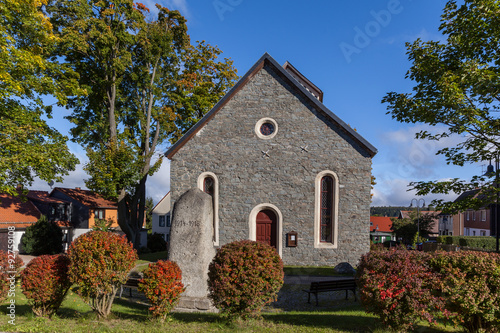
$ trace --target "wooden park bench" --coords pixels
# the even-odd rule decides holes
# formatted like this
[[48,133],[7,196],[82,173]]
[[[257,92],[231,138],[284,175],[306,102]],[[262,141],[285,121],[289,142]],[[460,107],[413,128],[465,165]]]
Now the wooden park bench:
[[129,277],[126,283],[122,285],[121,285],[119,298],[120,297],[121,299],[124,288],[128,288],[129,290],[129,294],[131,298],[132,296],[132,289],[137,289],[140,278]]
[[346,291],[346,301],[348,297],[348,292],[349,290],[353,292],[355,300],[356,302],[356,283],[355,279],[342,279],[326,281],[315,282],[311,282],[310,290],[302,290],[308,293],[308,303],[310,303],[310,295],[314,294],[316,298],[316,307],[318,304],[318,293],[323,292],[335,291],[344,290]]

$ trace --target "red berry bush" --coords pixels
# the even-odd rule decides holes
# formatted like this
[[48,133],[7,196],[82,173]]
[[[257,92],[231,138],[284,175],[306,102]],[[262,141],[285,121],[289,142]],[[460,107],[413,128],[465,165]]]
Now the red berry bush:
[[367,312],[377,315],[385,326],[395,330],[407,331],[413,328],[415,323],[420,320],[426,320],[432,323],[436,320],[434,313],[443,311],[443,301],[436,295],[435,289],[438,283],[436,277],[427,263],[429,255],[421,252],[399,249],[397,250],[373,251],[363,256],[358,267],[357,275],[361,300]]
[[112,232],[96,231],[91,231],[77,238],[71,245],[69,249],[69,256],[71,260],[69,272],[71,281],[78,286],[77,292],[92,309],[101,317],[106,317],[109,315],[114,298],[118,288],[127,281],[128,272],[133,268],[138,257],[136,252],[131,243],[126,240],[125,236],[120,236]]
[[21,268],[24,264],[23,260],[16,254],[10,254],[10,255],[6,252],[0,250],[0,303],[6,299],[9,294],[9,290],[15,287],[15,281]]
[[277,294],[284,282],[283,263],[275,249],[265,244],[247,240],[233,242],[225,245],[220,248],[210,265],[208,274],[209,296],[217,308],[225,315],[245,318],[252,317],[258,317],[264,305],[277,300]]
[[143,272],[143,279],[140,280],[138,289],[144,293],[152,305],[149,309],[154,317],[164,321],[166,317],[176,305],[182,293],[185,289],[182,280],[182,274],[178,265],[174,262],[161,260],[153,264],[150,264],[147,269]]
[[50,317],[58,310],[67,292],[71,286],[71,283],[68,274],[68,270],[70,261],[67,255],[42,255],[31,260],[25,269],[21,273],[22,284],[21,286],[23,294],[25,295],[35,315]]

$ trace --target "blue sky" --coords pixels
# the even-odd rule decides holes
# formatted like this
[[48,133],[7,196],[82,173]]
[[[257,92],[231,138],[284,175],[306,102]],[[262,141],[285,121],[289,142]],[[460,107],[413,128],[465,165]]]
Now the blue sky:
[[[409,181],[441,179],[456,177],[469,179],[472,175],[482,173],[483,165],[474,165],[461,168],[445,165],[444,159],[435,155],[436,150],[460,139],[454,137],[443,143],[422,142],[414,140],[414,133],[427,127],[421,124],[414,125],[398,123],[386,114],[386,106],[381,104],[381,100],[388,91],[410,92],[413,83],[404,77],[410,66],[406,53],[405,43],[420,38],[424,40],[442,40],[443,36],[439,32],[440,16],[445,5],[446,0],[397,0],[319,1],[205,0],[170,0],[156,1],[142,0],[145,5],[153,9],[156,2],[170,9],[178,9],[188,20],[188,26],[192,41],[203,40],[210,44],[218,46],[223,52],[223,57],[231,58],[241,77],[266,51],[282,65],[287,60],[324,92],[324,104],[377,148],[379,152],[373,160],[373,173],[377,179],[372,205],[408,205],[415,194],[406,191]],[[149,179],[148,194],[157,202],[169,189],[169,166],[167,161],[158,173]],[[66,178],[64,183],[54,185],[66,187],[84,186],[83,179],[87,178],[80,164],[76,171]],[[67,109],[55,112],[51,124],[67,135],[70,124],[62,118],[70,113]],[[69,146],[81,160],[85,163],[85,151],[74,143]],[[37,181],[32,188],[49,189],[45,183]],[[428,203],[436,197],[430,196],[423,199]]]

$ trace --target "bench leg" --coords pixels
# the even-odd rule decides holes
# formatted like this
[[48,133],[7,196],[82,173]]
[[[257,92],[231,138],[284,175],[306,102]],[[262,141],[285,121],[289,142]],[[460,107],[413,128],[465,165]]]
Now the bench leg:
[[318,293],[315,293],[316,301],[316,306],[318,306]]
[[308,302],[306,303],[310,304],[310,297],[311,293],[309,291],[308,294]]

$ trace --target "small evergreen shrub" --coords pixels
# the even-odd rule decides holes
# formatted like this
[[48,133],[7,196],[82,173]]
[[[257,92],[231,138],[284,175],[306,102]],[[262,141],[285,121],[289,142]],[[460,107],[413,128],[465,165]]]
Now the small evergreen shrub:
[[263,306],[276,300],[278,292],[282,286],[284,277],[282,261],[275,249],[263,243],[246,240],[232,242],[220,248],[210,265],[208,275],[209,297],[217,308],[225,315],[232,317],[236,316],[245,319],[251,317],[258,317]]
[[446,303],[446,307],[451,314],[451,318],[456,325],[461,325],[469,332],[498,332],[500,325],[500,255],[495,253],[461,251],[449,253],[439,252],[429,261],[432,268],[436,273],[438,282],[436,286],[441,292]]
[[[7,255],[8,253],[0,250],[0,303],[4,301],[7,297],[11,288],[13,282],[15,285],[15,280],[19,273],[21,268],[24,264],[23,260],[16,254]],[[14,271],[16,273],[10,273]]]
[[128,242],[125,237],[114,233],[101,231],[91,231],[77,238],[71,245],[68,252],[71,261],[69,272],[71,281],[78,286],[77,292],[92,309],[101,317],[107,317],[110,313],[112,304],[117,290],[123,284],[127,281],[128,272],[134,267],[135,262],[138,258],[132,243]]
[[143,279],[140,280],[138,290],[143,292],[152,305],[149,309],[154,317],[163,321],[170,312],[176,305],[182,293],[185,289],[182,280],[182,274],[178,265],[174,262],[161,260],[153,264],[149,264],[148,268],[142,273],[144,274]]
[[34,224],[26,228],[25,233],[21,239],[22,247],[26,253],[37,256],[42,255],[47,255],[60,254],[63,250],[63,230],[54,222],[49,222],[43,214],[40,219]]
[[31,260],[24,270],[21,273],[22,285],[21,283],[22,292],[26,297],[34,313],[38,316],[51,317],[59,308],[67,292],[71,286],[71,283],[68,274],[68,270],[70,261],[67,255],[42,255]]
[[413,328],[416,322],[422,319],[432,323],[436,319],[434,314],[443,310],[443,301],[433,293],[434,286],[438,283],[430,268],[426,263],[429,255],[418,251],[409,251],[401,249],[382,251],[374,251],[362,256],[357,273],[358,283],[361,300],[367,312],[377,315],[385,326],[395,330],[407,331]]
[[150,251],[154,253],[155,252],[166,251],[167,249],[167,245],[162,234],[155,233],[153,234],[148,234],[147,237],[147,246]]

